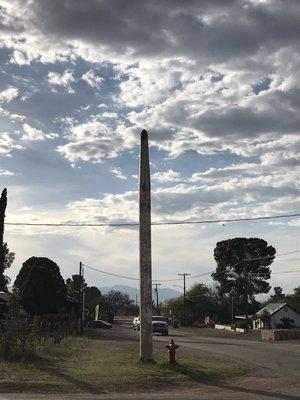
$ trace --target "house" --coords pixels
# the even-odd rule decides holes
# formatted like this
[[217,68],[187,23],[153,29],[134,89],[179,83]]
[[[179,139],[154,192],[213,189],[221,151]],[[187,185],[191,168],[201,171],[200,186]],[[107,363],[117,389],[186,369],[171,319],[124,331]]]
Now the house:
[[290,306],[286,303],[270,303],[256,313],[252,318],[253,329],[266,329],[287,328],[292,326],[295,327],[300,328],[300,314]]

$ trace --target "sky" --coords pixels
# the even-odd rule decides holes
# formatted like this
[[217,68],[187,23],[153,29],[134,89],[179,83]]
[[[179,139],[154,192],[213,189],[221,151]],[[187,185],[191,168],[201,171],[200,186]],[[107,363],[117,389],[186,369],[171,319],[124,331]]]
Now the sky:
[[[299,213],[300,117],[300,2],[296,0],[84,0],[0,0],[0,189],[8,187],[6,222],[73,223],[138,222],[138,177],[140,132],[144,127],[149,133],[152,191],[152,221],[175,221],[242,218]],[[24,261],[32,255],[52,258],[59,266],[65,279],[78,271],[79,261],[114,274],[137,277],[139,269],[137,228],[22,227],[6,226],[5,238],[11,251],[16,252],[16,259],[8,274],[14,280]],[[181,226],[157,226],[152,229],[153,278],[160,280],[176,279],[163,286],[181,285],[177,273],[187,272],[194,275],[215,270],[213,251],[217,241],[235,237],[261,237],[276,248],[278,254],[298,251],[300,218],[276,220]],[[287,293],[300,283],[300,252],[277,257],[272,266],[271,286],[282,286]],[[85,267],[86,282],[100,287],[118,284],[137,286],[137,281],[108,276]],[[212,280],[208,274],[200,280],[211,285]],[[187,282],[189,287],[198,280],[191,278]]]

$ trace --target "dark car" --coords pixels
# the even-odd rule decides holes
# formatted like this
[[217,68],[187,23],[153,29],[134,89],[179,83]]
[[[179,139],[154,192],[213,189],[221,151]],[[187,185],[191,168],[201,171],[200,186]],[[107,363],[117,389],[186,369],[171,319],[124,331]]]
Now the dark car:
[[152,316],[152,329],[153,333],[160,333],[163,335],[167,336],[168,334],[168,327],[167,318],[163,316]]
[[88,328],[92,328],[111,329],[112,327],[113,326],[109,323],[103,320],[93,320],[95,321],[91,321],[87,324]]

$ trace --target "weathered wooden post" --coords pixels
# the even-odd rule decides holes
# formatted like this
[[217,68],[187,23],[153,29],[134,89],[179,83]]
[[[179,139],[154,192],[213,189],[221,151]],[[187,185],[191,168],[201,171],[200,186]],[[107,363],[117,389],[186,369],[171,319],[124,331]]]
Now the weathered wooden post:
[[4,291],[6,287],[6,282],[4,276],[5,262],[5,258],[4,237],[4,231],[5,217],[5,213],[7,205],[7,189],[5,188],[2,192],[0,199],[0,291]]
[[139,204],[139,218],[140,240],[140,361],[151,361],[153,357],[152,326],[152,277],[151,268],[151,197],[150,174],[149,158],[148,139],[148,134],[146,130],[142,130],[141,135],[140,171]]

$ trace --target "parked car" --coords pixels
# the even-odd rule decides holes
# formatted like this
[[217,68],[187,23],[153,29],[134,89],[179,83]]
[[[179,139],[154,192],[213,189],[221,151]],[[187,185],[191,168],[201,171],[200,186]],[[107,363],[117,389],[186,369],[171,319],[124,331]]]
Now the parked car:
[[[167,318],[163,316],[152,316],[152,329],[153,333],[160,333],[163,335],[167,336],[168,334],[168,327]],[[139,317],[135,317],[133,321],[133,329],[139,331],[140,329],[140,319]]]
[[160,333],[165,336],[169,335],[168,334],[168,321],[166,317],[162,316],[152,316],[152,331],[155,333]]
[[109,323],[103,320],[93,320],[95,321],[91,321],[87,323],[88,328],[92,328],[111,329],[112,327],[113,326]]

